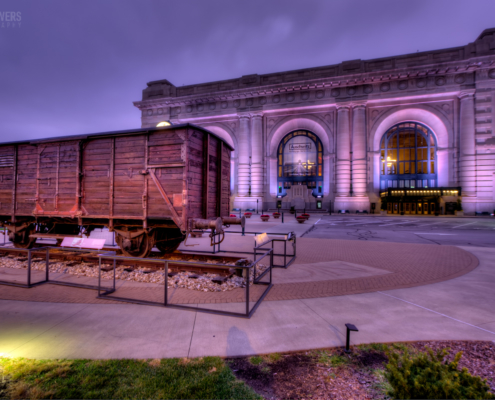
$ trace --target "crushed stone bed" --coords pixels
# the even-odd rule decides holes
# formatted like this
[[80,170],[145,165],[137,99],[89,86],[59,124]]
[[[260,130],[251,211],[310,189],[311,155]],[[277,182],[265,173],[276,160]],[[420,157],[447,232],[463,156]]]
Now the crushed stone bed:
[[[168,284],[168,288],[182,288],[206,292],[222,292],[245,287],[245,282],[244,278],[236,275],[232,275],[228,277],[223,277],[217,274],[208,273],[201,275],[190,272],[180,272],[176,273],[169,273]],[[131,266],[122,265],[116,267],[115,275],[116,279],[139,282],[160,284],[164,285],[165,281],[164,270],[151,270],[147,268],[135,268]],[[92,263],[81,262],[74,265],[74,261],[65,261],[55,262],[51,261],[49,267],[50,273],[63,273],[73,275],[80,277],[98,277],[99,268]],[[0,257],[0,267],[18,269],[26,269],[28,264],[27,261],[21,261],[14,258],[6,257]],[[31,262],[32,270],[45,271],[46,262],[35,258]],[[113,264],[102,264],[102,267],[112,267],[110,271],[101,271],[101,275],[102,279],[113,280]],[[256,271],[256,277],[262,274],[269,266],[257,262]],[[254,270],[250,269],[250,286],[253,286],[253,280]],[[234,263],[222,264],[234,267]],[[212,262],[206,262],[213,264],[219,265]]]

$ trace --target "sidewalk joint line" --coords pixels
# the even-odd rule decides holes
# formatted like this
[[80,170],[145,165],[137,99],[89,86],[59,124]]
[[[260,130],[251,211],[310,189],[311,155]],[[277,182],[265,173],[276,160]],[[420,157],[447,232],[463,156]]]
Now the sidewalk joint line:
[[190,342],[188,351],[187,358],[189,358],[191,346],[192,344],[193,335],[194,335],[195,324],[198,312],[196,310],[195,315],[194,321],[193,323],[193,327],[192,329]]
[[[319,314],[307,304],[302,300],[311,300],[309,299],[297,299],[302,303],[314,313],[319,317],[326,323],[331,325],[331,322],[328,321],[323,317]],[[343,337],[344,333],[340,332],[340,329],[338,332],[339,332]]]
[[495,335],[495,332],[490,331],[486,329],[481,328],[478,326],[457,319],[441,313],[425,307],[419,305],[408,301],[388,294],[379,291],[376,293],[379,293],[383,295],[388,296],[401,301],[415,306],[431,312],[450,319],[475,328]]

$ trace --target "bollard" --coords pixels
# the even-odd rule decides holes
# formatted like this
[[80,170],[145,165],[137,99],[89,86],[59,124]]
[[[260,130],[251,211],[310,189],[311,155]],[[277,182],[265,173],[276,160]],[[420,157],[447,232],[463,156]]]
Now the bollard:
[[345,324],[347,330],[346,335],[346,346],[345,353],[350,353],[350,332],[353,331],[359,332],[356,326],[352,324],[348,323]]
[[281,216],[282,218],[282,223],[284,223],[284,214],[283,211]]
[[245,228],[243,225],[242,230],[242,236],[245,236]]
[[242,218],[242,214],[240,213],[242,213],[242,209],[239,209],[239,218]]

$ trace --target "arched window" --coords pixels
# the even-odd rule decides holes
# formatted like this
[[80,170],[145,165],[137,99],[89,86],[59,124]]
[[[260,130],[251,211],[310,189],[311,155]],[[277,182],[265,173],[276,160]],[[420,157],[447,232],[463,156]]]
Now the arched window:
[[313,190],[313,195],[318,196],[323,195],[323,147],[321,142],[317,136],[309,131],[299,130],[290,133],[283,138],[280,143],[278,149],[278,186],[277,195],[284,196],[289,188],[294,185],[304,185]]
[[380,151],[381,161],[381,189],[385,190],[388,188],[428,188],[437,186],[437,173],[436,140],[432,132],[426,127],[418,123],[410,122],[397,124],[386,132],[382,138]]

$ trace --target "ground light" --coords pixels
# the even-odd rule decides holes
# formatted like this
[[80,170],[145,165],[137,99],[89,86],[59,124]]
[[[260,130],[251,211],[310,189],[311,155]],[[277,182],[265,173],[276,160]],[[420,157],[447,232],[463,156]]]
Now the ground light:
[[345,351],[346,353],[350,353],[350,333],[351,331],[355,331],[358,332],[358,330],[356,326],[352,324],[348,323],[345,324],[345,325],[347,329],[346,336],[346,347]]
[[156,127],[160,127],[171,126],[172,125],[170,121],[163,121],[159,122],[156,126]]

